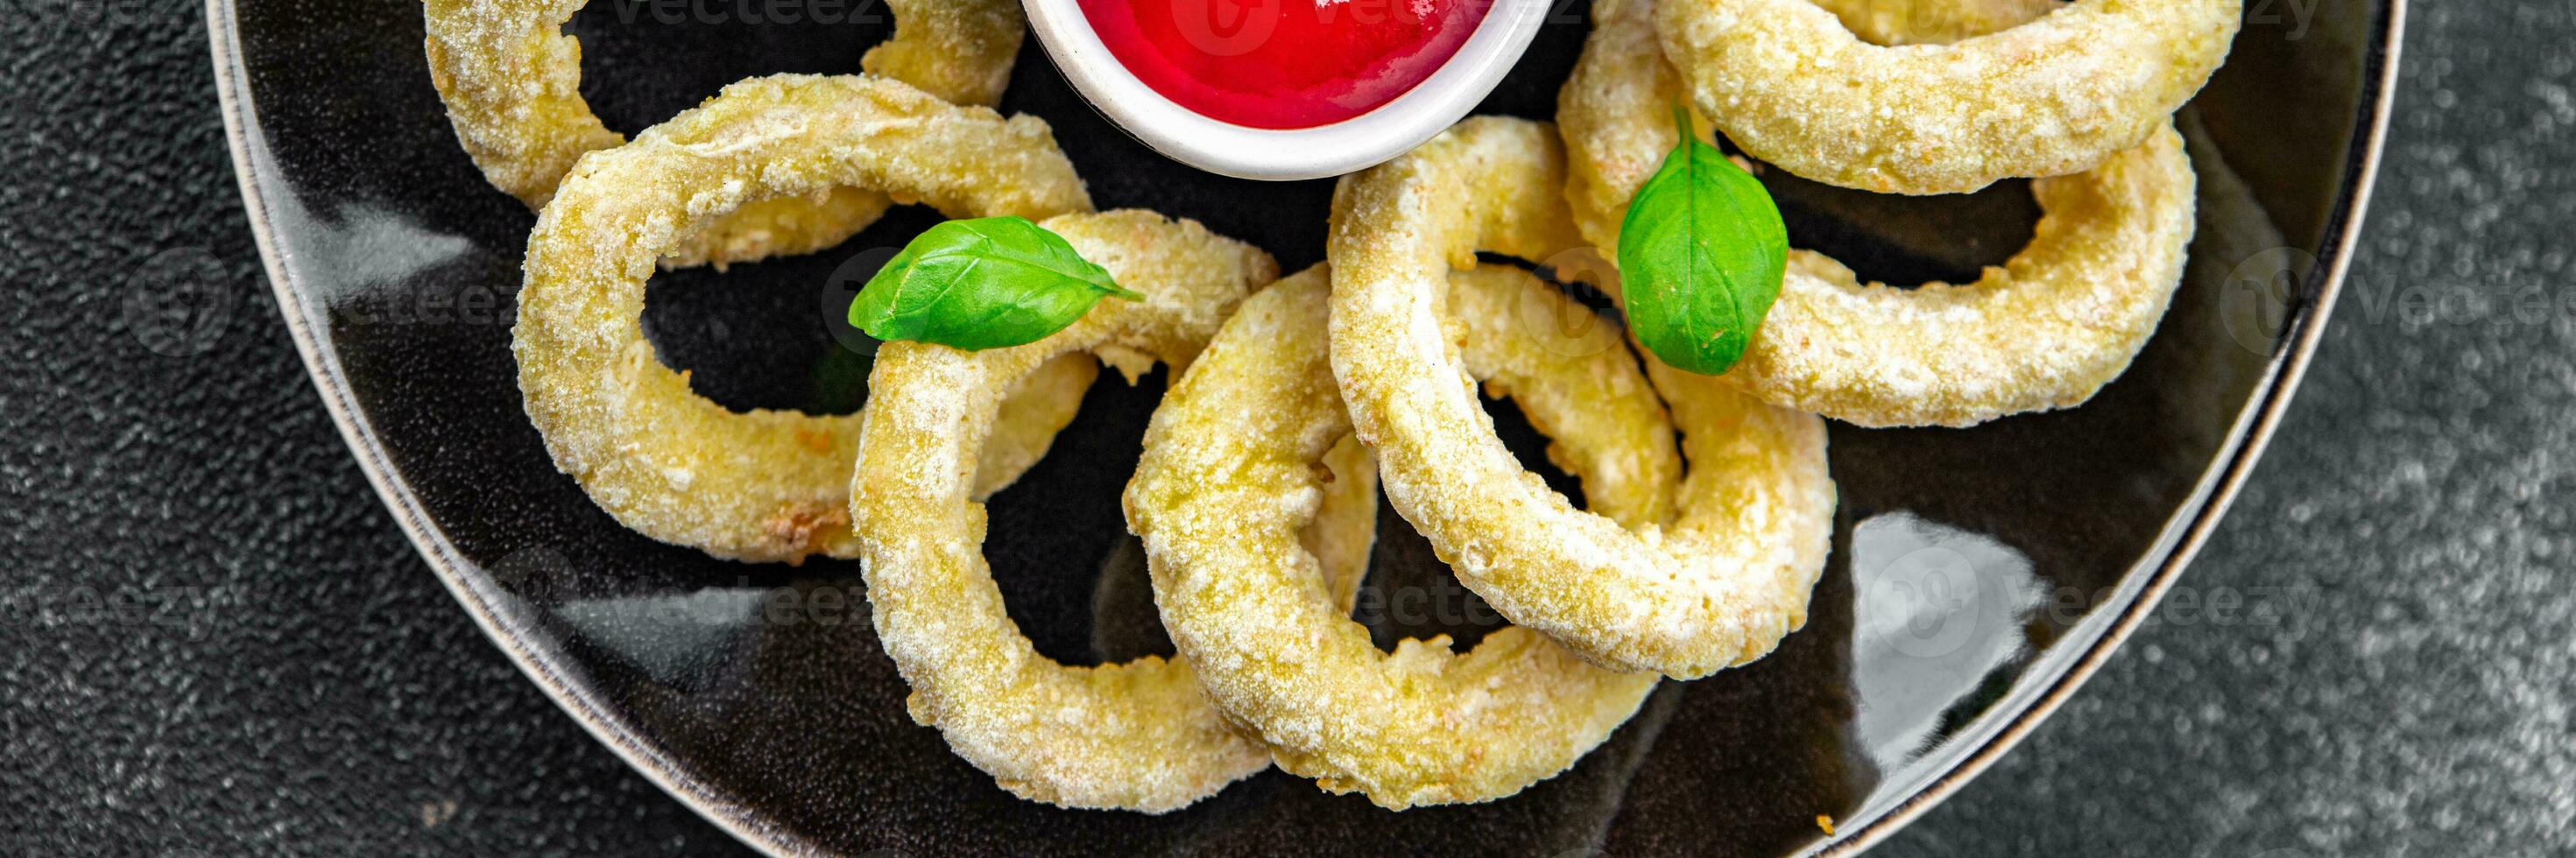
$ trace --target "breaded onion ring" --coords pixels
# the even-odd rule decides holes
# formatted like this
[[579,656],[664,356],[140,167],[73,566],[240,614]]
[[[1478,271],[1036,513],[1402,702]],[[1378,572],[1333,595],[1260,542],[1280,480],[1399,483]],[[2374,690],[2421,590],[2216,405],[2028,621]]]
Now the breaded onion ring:
[[1301,547],[1318,562],[1336,610],[1344,617],[1355,611],[1358,592],[1368,571],[1375,536],[1379,494],[1375,464],[1364,444],[1347,435],[1321,458],[1327,471],[1315,475],[1323,484],[1318,509],[1310,523],[1297,534]]
[[1461,123],[1406,155],[1342,180],[1335,197],[1327,251],[1333,270],[1331,360],[1358,433],[1376,452],[1389,501],[1421,530],[1467,585],[1517,624],[1539,630],[1603,665],[1693,678],[1760,657],[1805,620],[1806,597],[1825,560],[1834,501],[1820,419],[1758,403],[1716,380],[1647,363],[1683,435],[1683,456],[1691,465],[1669,526],[1631,529],[1573,506],[1521,467],[1494,434],[1440,319],[1443,278],[1451,267],[1467,267],[1480,249],[1542,260],[1575,239],[1562,194],[1563,161],[1553,129],[1544,124],[1481,116]]
[[[561,28],[589,0],[425,0],[426,53],[433,81],[461,144],[492,184],[538,210],[554,195],[557,185],[583,154],[620,145],[624,137],[604,127],[580,94],[580,44]],[[1008,77],[1023,33],[1022,12],[1013,0],[890,0],[897,19],[897,33],[861,58],[868,72],[903,80],[954,103],[984,106],[995,104]],[[809,197],[783,197],[749,204],[723,218],[711,220],[667,250],[666,265],[726,264],[815,251],[837,244],[878,218],[891,203],[882,192],[844,186]]]
[[2154,332],[2181,280],[2194,222],[2196,180],[2178,135],[2168,124],[2142,145],[2078,175],[2034,180],[2030,186],[2043,213],[2028,246],[1969,285],[1930,283],[1910,290],[1859,282],[1850,269],[1820,252],[1792,251],[1779,298],[1741,362],[1723,378],[1763,400],[1865,426],[1972,425],[2010,414],[2079,405],[2123,372]]
[[1025,13],[1017,0],[886,0],[894,15],[897,32],[861,57],[865,72],[905,81],[948,101],[964,105],[991,106],[1000,102],[1026,31]]
[[[1857,38],[1874,45],[1940,45],[1996,32],[2031,21],[2061,7],[2061,0],[1808,0],[1833,13]],[[1651,38],[1651,7],[1645,11]],[[1603,17],[1596,4],[1595,21]]]
[[[809,195],[835,187],[860,187],[900,194],[953,214],[1047,216],[1090,209],[1087,193],[1043,122],[1026,116],[1006,120],[988,109],[957,107],[895,81],[858,77],[779,76],[745,81],[623,146],[584,160],[540,217],[529,241],[513,343],[526,408],[558,467],[578,480],[591,498],[629,528],[653,538],[739,559],[796,561],[810,554],[856,555],[845,512],[858,417],[815,417],[792,411],[732,412],[690,392],[686,375],[659,364],[638,323],[654,260],[698,222],[764,199]],[[1068,421],[1093,368],[1070,364],[1054,369],[1011,410],[1016,425],[995,448],[994,488],[1038,457],[1049,438]]]
[[[1683,101],[1679,75],[1665,59],[1655,25],[1653,0],[1596,0],[1592,7],[1593,29],[1560,95],[1557,119],[1569,151],[1568,197],[1584,239],[1607,251],[1614,250],[1626,210],[1636,190],[1656,171],[1679,137],[1671,119],[1672,105]],[[1838,15],[1857,35],[1874,44],[1940,44],[2017,25],[2056,9],[2059,0],[1813,0]],[[1708,140],[1709,124],[1694,112],[1698,134]]]
[[[1278,764],[1335,792],[1359,791],[1387,809],[1499,799],[1564,770],[1628,719],[1657,682],[1656,674],[1606,671],[1529,628],[1497,629],[1467,654],[1453,654],[1448,637],[1402,641],[1390,655],[1325,590],[1317,557],[1300,545],[1297,531],[1318,513],[1321,458],[1351,431],[1326,355],[1329,278],[1320,267],[1282,281],[1249,300],[1157,410],[1125,502],[1131,526],[1143,537],[1165,626],[1219,708],[1270,743]],[[1571,300],[1516,268],[1487,267],[1452,275],[1448,287],[1452,315],[1494,321],[1455,338],[1470,364],[1488,364],[1510,382],[1533,421],[1571,428],[1568,445],[1655,442],[1625,458],[1570,461],[1592,497],[1653,497],[1657,503],[1627,505],[1629,522],[1652,522],[1678,471],[1665,414],[1617,333],[1605,325],[1566,339],[1585,349],[1535,341],[1558,333],[1510,323],[1516,302]]]
[[[2137,149],[2121,153],[2089,172],[2031,183],[2045,214],[2028,246],[2004,265],[1965,285],[1929,284],[1910,291],[1860,282],[1841,263],[1814,251],[1792,250],[1781,293],[1742,361],[1724,378],[1769,402],[1861,425],[1970,425],[2012,413],[2079,404],[2124,370],[2158,323],[2180,279],[2193,225],[2194,175],[2169,124]],[[1677,141],[1668,113],[1679,82],[1654,51],[1643,0],[1606,0],[1595,7],[1596,27],[1560,97],[1560,115],[1570,163],[1567,196],[1586,241],[1613,248],[1630,199]]]
[[[1566,195],[1583,240],[1600,249],[1604,258],[1615,260],[1619,234],[1632,198],[1674,148],[1680,135],[1672,117],[1673,106],[1681,101],[1679,76],[1664,58],[1652,18],[1656,0],[1595,0],[1592,8],[1593,28],[1559,96],[1557,119],[1568,155]],[[1704,119],[1693,117],[1699,131],[1705,135]]]
[[2114,154],[2145,144],[2224,60],[2240,21],[2239,0],[2081,0],[2029,23],[1947,45],[1882,46],[1866,43],[1831,12],[1806,0],[1667,0],[1656,11],[1661,41],[1701,110],[1750,155],[1812,180],[1877,192],[1927,194],[1973,191],[2002,178],[2062,175],[2093,168]]
[[986,513],[969,495],[977,462],[1009,385],[1052,358],[1087,351],[1121,367],[1139,368],[1150,360],[1184,368],[1249,291],[1276,277],[1275,263],[1257,249],[1211,234],[1194,222],[1170,222],[1147,212],[1060,217],[1043,223],[1145,300],[1103,300],[1072,326],[1028,345],[969,352],[933,344],[891,341],[880,350],[872,373],[849,509],[861,542],[873,621],[885,651],[914,690],[909,709],[918,723],[937,727],[957,753],[1023,798],[1064,806],[1164,812],[1193,802],[1270,764],[1268,748],[1228,727],[1209,703],[1185,661],[1149,657],[1095,668],[1067,667],[1038,654],[1010,618],[981,551]]

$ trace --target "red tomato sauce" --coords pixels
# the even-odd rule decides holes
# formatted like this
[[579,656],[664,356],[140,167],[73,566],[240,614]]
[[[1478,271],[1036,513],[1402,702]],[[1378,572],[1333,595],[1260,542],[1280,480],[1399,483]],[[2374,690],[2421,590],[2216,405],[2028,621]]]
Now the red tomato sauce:
[[1187,109],[1218,120],[1251,127],[1286,129],[1325,125],[1361,115],[1409,91],[1451,58],[1486,15],[1491,0],[1079,0],[1085,16],[1114,56],[1148,86]]

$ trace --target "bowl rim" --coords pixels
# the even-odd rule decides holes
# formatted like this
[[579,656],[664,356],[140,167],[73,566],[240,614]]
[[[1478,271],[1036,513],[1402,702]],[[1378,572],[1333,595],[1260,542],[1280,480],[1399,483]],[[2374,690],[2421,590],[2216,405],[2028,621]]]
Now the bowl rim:
[[[2365,89],[2317,257],[2325,262],[2313,300],[2296,303],[2287,331],[2222,448],[2150,550],[2120,579],[2114,611],[2095,610],[2046,653],[2055,670],[2023,680],[1943,744],[1927,773],[1894,802],[1864,804],[1862,816],[1837,824],[1834,835],[1803,851],[1802,856],[1849,856],[1873,846],[1956,793],[2049,718],[2133,634],[2205,544],[2269,443],[2308,368],[2350,269],[2386,145],[2408,0],[2382,0],[2378,34],[2366,47],[2362,80]],[[656,786],[744,844],[773,856],[827,856],[835,853],[777,823],[760,809],[737,802],[647,741],[604,700],[574,678],[578,672],[562,647],[535,633],[536,616],[490,582],[447,538],[399,475],[356,399],[336,355],[320,337],[328,316],[285,263],[276,233],[276,213],[295,200],[252,141],[265,142],[234,25],[234,0],[205,0],[212,64],[229,153],[261,261],[291,338],[344,442],[395,522],[479,628],[533,683],[597,740]],[[1026,0],[1033,19],[1045,3],[1072,4],[1077,0]],[[1471,110],[1481,92],[1439,127]]]
[[1125,132],[1165,156],[1200,169],[1237,178],[1282,181],[1338,176],[1370,167],[1408,151],[1464,117],[1511,71],[1554,9],[1552,0],[1461,0],[1488,3],[1487,12],[1455,54],[1428,77],[1390,101],[1356,117],[1324,125],[1291,129],[1256,128],[1213,119],[1182,106],[1147,85],[1112,54],[1085,16],[1081,0],[1021,0],[1030,25],[1054,65],[1092,107]]

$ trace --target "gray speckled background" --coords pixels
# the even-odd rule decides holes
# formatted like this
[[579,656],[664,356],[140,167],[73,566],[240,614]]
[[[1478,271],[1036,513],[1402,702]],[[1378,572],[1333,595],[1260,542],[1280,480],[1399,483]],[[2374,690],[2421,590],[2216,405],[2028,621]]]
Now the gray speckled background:
[[[7,309],[0,345],[0,540],[0,854],[707,854],[739,849],[596,746],[490,648],[398,535],[331,428],[266,294],[223,146],[199,6],[181,0],[8,0],[0,5],[0,277]],[[2576,742],[2570,742],[2576,639],[2576,520],[2558,500],[2576,496],[2576,311],[2567,244],[2576,233],[2576,8],[2484,1],[2419,4],[2413,13],[2392,139],[2356,269],[2306,387],[2234,511],[2180,587],[2269,598],[2275,620],[2222,622],[2169,608],[2017,752],[1881,851],[1895,855],[2100,854],[2293,856],[2576,852]],[[132,298],[163,264],[221,266],[206,335],[175,338]]]

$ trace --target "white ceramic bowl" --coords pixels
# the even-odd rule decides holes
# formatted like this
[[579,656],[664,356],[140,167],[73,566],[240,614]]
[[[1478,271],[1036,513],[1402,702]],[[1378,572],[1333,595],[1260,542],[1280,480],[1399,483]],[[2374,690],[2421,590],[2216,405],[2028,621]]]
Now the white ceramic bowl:
[[1547,0],[1497,0],[1450,61],[1409,91],[1360,116],[1327,125],[1296,129],[1253,128],[1213,119],[1175,103],[1140,80],[1116,58],[1092,28],[1077,0],[1022,0],[1030,23],[1059,69],[1095,108],[1165,156],[1215,173],[1261,180],[1296,180],[1338,175],[1363,169],[1402,154],[1455,123],[1477,105],[1516,63],[1548,15]]

